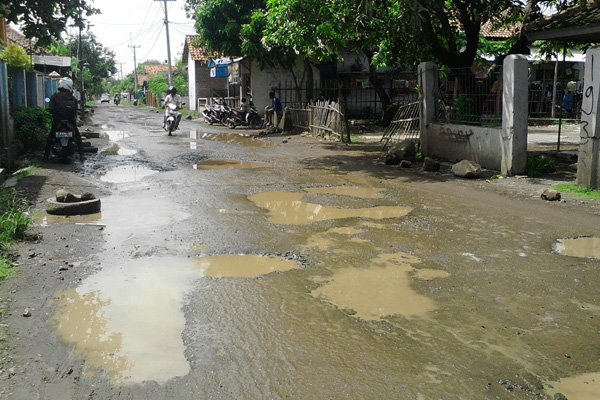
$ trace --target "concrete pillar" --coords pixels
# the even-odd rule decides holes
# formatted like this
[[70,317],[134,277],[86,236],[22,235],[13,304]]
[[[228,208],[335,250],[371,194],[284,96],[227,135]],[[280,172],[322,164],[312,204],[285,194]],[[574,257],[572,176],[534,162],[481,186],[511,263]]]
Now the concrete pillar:
[[503,98],[501,142],[502,150],[501,173],[506,175],[525,174],[527,169],[527,129],[528,107],[528,61],[523,55],[510,55],[505,58],[503,65]]
[[421,104],[420,114],[420,147],[421,153],[425,156],[431,155],[430,152],[431,147],[430,130],[429,131],[430,124],[434,122],[437,116],[438,100],[438,69],[436,64],[432,62],[424,62],[419,64],[418,69],[419,88]]
[[600,48],[593,48],[586,51],[586,56],[584,78],[582,110],[581,117],[579,154],[578,157],[577,184],[586,188],[596,189],[600,188],[600,120],[597,118],[600,105],[600,65]]

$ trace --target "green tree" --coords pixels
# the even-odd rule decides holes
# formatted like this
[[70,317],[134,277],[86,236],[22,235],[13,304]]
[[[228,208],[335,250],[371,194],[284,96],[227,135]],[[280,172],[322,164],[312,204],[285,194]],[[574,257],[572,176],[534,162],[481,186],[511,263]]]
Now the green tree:
[[197,45],[203,48],[209,56],[215,53],[226,56],[242,56],[240,32],[244,24],[249,23],[253,11],[259,9],[264,9],[265,5],[265,0],[247,0],[243,1],[235,0],[186,0],[186,11],[193,16],[196,22],[195,26],[199,36]]
[[29,38],[36,38],[38,46],[44,46],[50,44],[52,38],[60,38],[61,33],[65,31],[67,26],[72,22],[77,26],[83,28],[87,17],[99,12],[99,10],[92,8],[89,1],[85,0],[64,0],[50,1],[28,0],[3,0],[0,4],[0,17],[4,17],[9,22],[20,25],[24,35]]
[[9,66],[16,67],[21,67],[30,70],[32,67],[32,63],[31,58],[21,46],[12,43],[7,45],[0,55],[0,59],[4,60]]
[[155,95],[157,99],[162,98],[164,94],[167,90],[169,86],[167,80],[167,79],[164,75],[158,74],[151,79],[147,84],[148,90]]
[[84,78],[85,92],[95,94],[100,94],[105,91],[103,81],[117,72],[115,61],[115,53],[106,48],[98,41],[93,33],[89,32],[81,36],[81,53],[78,60],[75,55],[79,46],[79,38],[75,36],[68,37],[66,40],[54,41],[51,47],[56,53],[54,54],[65,56],[73,56],[72,67],[75,74],[76,84],[80,85],[82,74]]

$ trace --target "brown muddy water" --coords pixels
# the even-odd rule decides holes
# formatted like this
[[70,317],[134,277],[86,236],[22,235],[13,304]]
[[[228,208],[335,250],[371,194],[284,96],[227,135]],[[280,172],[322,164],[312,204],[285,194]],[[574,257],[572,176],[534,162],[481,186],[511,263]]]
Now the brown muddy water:
[[153,257],[126,261],[116,266],[106,267],[83,281],[78,287],[57,292],[50,304],[56,308],[50,319],[50,326],[63,342],[74,345],[74,353],[86,359],[86,374],[90,376],[103,369],[116,384],[135,383],[152,380],[162,383],[174,377],[187,375],[191,369],[184,355],[185,348],[182,341],[185,319],[182,309],[194,281],[206,277],[216,278],[227,277],[247,278],[259,276],[277,271],[285,271],[299,267],[294,262],[282,259],[252,255],[222,255],[194,259],[171,257]]
[[554,244],[554,249],[557,253],[568,256],[600,259],[600,237],[577,237],[579,238],[560,239]]
[[343,208],[331,206],[327,206],[301,201],[305,193],[295,192],[271,191],[257,194],[247,197],[259,207],[268,210],[269,219],[272,223],[279,224],[305,225],[313,222],[351,218],[360,218],[379,219],[396,218],[404,216],[411,212],[411,208],[407,207],[391,206],[382,206],[363,208]]
[[[118,385],[154,380],[162,384],[175,377],[212,380],[228,390],[216,398],[324,398],[358,398],[368,390],[372,398],[407,399],[461,398],[468,399],[504,398],[509,391],[497,383],[529,370],[547,372],[540,364],[557,365],[566,359],[563,347],[572,315],[564,318],[555,303],[540,300],[547,287],[538,290],[514,265],[546,265],[550,257],[563,257],[550,251],[551,239],[541,255],[532,249],[537,236],[483,216],[477,221],[487,229],[466,229],[474,215],[448,215],[444,204],[430,205],[425,214],[417,197],[387,200],[388,193],[368,185],[368,178],[354,178],[296,192],[268,191],[248,196],[247,209],[211,210],[220,215],[253,218],[257,226],[282,229],[287,238],[287,250],[314,255],[315,265],[301,265],[289,259],[248,254],[209,254],[214,250],[203,244],[156,244],[165,228],[184,221],[191,216],[167,197],[144,197],[131,190],[103,199],[103,213],[97,223],[105,225],[106,252],[97,271],[75,287],[56,293],[50,325],[62,341],[73,346],[75,354],[84,359],[88,376],[104,372]],[[543,375],[556,377],[542,387],[550,396],[560,391],[570,399],[599,399],[597,372],[568,376],[558,373]],[[588,310],[572,302],[568,304],[579,312],[599,313],[594,299],[587,299]],[[547,339],[556,340],[557,354],[542,354]],[[194,248],[196,256],[185,258],[175,254]],[[153,247],[153,255],[130,250]],[[238,163],[227,159],[222,165],[243,168]],[[359,205],[363,199],[373,200],[374,207]],[[442,230],[448,235],[432,237]]]

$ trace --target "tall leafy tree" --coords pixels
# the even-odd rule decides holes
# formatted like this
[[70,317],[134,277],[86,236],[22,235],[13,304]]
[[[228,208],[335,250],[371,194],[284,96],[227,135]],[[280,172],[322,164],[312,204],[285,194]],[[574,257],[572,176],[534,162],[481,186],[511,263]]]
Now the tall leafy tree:
[[88,32],[81,37],[81,52],[79,59],[75,58],[76,53],[79,46],[79,38],[76,36],[69,37],[65,40],[55,41],[52,47],[56,55],[69,56],[73,57],[72,67],[76,75],[77,82],[79,83],[83,73],[86,92],[99,94],[104,90],[103,81],[117,72],[115,61],[115,53],[106,48],[98,41],[93,33]]
[[46,0],[42,1],[38,0],[3,0],[0,4],[0,17],[4,17],[9,22],[21,25],[23,34],[28,37],[37,39],[37,44],[42,47],[49,44],[53,38],[59,39],[61,33],[65,31],[68,24],[73,23],[77,26],[84,27],[86,18],[100,11],[94,8],[90,5],[88,0]]
[[207,53],[215,53],[225,56],[238,56],[242,55],[241,46],[242,40],[240,36],[240,31],[243,25],[250,22],[250,18],[254,10],[259,9],[264,9],[266,0],[186,0],[186,9],[189,14],[193,16],[196,22],[195,26],[199,36],[198,45],[207,51]]

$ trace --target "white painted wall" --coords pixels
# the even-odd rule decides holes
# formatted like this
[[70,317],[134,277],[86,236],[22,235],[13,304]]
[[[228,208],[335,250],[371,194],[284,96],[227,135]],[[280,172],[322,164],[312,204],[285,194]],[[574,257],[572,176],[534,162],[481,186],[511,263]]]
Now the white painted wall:
[[188,52],[188,91],[189,101],[188,106],[190,110],[197,110],[197,102],[196,79],[196,65],[195,61],[191,58],[191,52]]
[[453,124],[430,124],[429,128],[429,154],[438,156],[451,161],[459,161],[465,159],[475,161],[484,168],[496,170],[500,170],[502,162],[502,153],[499,151],[502,146],[502,129]]

